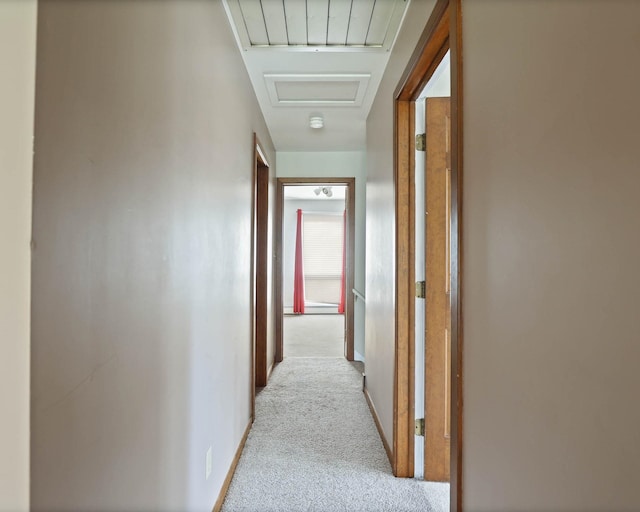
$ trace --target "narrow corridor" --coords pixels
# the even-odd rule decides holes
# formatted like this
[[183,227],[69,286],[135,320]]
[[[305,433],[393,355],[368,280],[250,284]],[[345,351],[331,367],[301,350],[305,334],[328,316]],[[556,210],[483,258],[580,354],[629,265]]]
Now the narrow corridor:
[[394,511],[442,511],[447,509],[449,486],[393,477],[388,460],[363,394],[361,372],[344,358],[310,358],[287,358],[275,368],[269,384],[256,398],[256,417],[223,507],[223,512],[295,511]]

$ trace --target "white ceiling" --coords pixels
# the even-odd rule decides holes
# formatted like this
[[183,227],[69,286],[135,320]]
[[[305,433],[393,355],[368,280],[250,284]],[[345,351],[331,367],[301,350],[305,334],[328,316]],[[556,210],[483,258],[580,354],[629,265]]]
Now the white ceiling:
[[[366,120],[407,7],[410,0],[222,0],[275,146],[277,151],[343,151],[364,149],[366,141]],[[309,119],[312,115],[324,117],[324,127],[320,129],[309,128]]]

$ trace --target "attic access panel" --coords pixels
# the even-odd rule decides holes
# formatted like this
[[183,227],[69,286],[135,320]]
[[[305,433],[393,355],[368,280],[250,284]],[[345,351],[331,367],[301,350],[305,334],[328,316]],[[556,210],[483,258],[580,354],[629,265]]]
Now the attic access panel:
[[271,103],[273,107],[290,106],[352,106],[357,107],[361,106],[364,98],[371,75],[367,73],[360,74],[265,74],[264,79]]

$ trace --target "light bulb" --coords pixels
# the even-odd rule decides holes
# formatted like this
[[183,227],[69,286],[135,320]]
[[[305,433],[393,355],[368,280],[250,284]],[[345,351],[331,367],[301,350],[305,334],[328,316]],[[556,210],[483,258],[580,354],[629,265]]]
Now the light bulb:
[[324,124],[324,121],[322,116],[311,116],[309,119],[309,123],[311,128],[315,129],[319,129],[323,128]]

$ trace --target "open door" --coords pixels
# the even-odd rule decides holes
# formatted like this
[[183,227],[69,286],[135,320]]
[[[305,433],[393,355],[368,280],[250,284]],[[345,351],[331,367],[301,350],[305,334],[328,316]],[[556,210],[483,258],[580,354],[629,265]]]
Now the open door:
[[[425,384],[430,395],[426,396],[427,414],[430,418],[427,428],[428,438],[426,443],[427,465],[425,478],[438,479],[432,471],[431,455],[450,453],[448,459],[439,458],[438,465],[450,468],[450,510],[460,512],[463,507],[463,405],[462,384],[464,377],[463,351],[461,269],[462,237],[461,215],[463,170],[462,89],[462,0],[436,0],[432,13],[394,93],[394,187],[396,203],[395,214],[395,295],[396,305],[395,328],[394,419],[392,468],[396,477],[412,477],[414,473],[414,434],[420,425],[415,423],[415,304],[416,300],[415,265],[415,179],[415,104],[445,55],[450,52],[450,87],[446,96],[450,96],[450,126],[445,128],[445,148],[450,147],[449,156],[445,156],[450,172],[445,173],[445,188],[449,182],[450,192],[443,196],[451,205],[445,209],[445,232],[440,242],[451,257],[442,259],[450,264],[450,280],[446,276],[448,269],[444,267],[445,297],[440,299],[451,309],[437,329],[433,322],[426,328],[429,339],[429,354],[424,359],[429,367],[434,366],[420,382]],[[427,220],[432,226],[438,209],[431,204]],[[444,411],[450,401],[449,416]],[[434,286],[435,294],[443,295]],[[450,364],[443,363],[450,356]],[[442,325],[444,321],[444,348]]]
[[426,141],[425,196],[426,219],[425,250],[425,408],[425,431],[424,480],[446,482],[450,481],[450,462],[451,352],[450,233],[451,169],[450,138],[450,98],[426,98],[425,105]]

